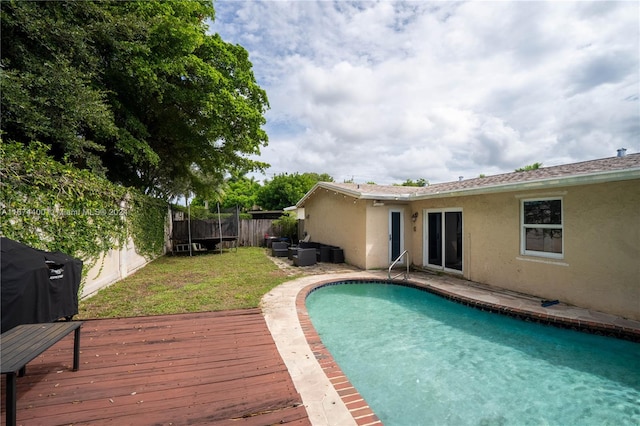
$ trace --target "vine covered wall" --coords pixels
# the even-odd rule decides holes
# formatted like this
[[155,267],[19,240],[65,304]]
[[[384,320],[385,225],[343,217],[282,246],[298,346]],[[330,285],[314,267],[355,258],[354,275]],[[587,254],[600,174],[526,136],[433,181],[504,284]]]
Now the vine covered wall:
[[84,261],[83,275],[110,250],[122,248],[130,237],[133,241],[137,252],[147,258],[152,258],[162,254],[165,241],[165,229],[168,211],[166,202],[145,195],[133,189],[116,185],[87,171],[57,162],[47,155],[47,146],[34,142],[28,147],[18,143],[3,143],[0,148],[1,159],[0,170],[0,206],[2,218],[0,232],[4,236],[35,248],[48,251],[60,251]]

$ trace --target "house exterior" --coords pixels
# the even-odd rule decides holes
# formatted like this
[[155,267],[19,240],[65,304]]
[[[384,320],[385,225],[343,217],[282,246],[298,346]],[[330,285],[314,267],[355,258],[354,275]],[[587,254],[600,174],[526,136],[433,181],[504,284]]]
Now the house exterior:
[[454,274],[473,281],[626,317],[640,321],[640,153],[622,156],[419,187],[388,186],[348,183],[318,183],[296,205],[303,214],[305,231],[311,235],[311,240],[343,247],[346,262],[364,269],[386,269],[403,251],[409,252],[398,264],[409,261],[412,266]]

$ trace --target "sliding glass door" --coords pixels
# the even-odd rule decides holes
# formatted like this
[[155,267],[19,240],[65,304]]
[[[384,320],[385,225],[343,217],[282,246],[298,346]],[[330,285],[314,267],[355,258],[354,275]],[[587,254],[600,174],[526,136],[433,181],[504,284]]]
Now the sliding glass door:
[[428,266],[440,269],[462,272],[463,258],[463,223],[461,210],[428,210],[426,216],[426,233],[424,245],[426,251],[425,258]]

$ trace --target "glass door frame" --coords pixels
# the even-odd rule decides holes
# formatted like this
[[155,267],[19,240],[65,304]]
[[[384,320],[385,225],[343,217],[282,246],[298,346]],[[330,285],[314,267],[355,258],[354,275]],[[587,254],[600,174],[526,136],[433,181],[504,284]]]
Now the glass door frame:
[[[423,264],[432,269],[436,269],[457,274],[463,274],[464,270],[464,258],[465,254],[464,243],[464,216],[462,208],[441,208],[437,209],[423,209]],[[460,237],[456,232],[456,242],[459,240],[460,247],[455,247],[462,252],[460,262],[460,269],[451,268],[446,266],[447,261],[446,252],[447,254],[446,246],[449,236],[447,233],[446,213],[459,213],[461,218]],[[440,221],[438,230],[440,235],[433,237],[439,239],[435,242],[439,244],[439,256],[440,264],[435,264],[429,263],[430,258],[430,254],[429,250],[431,241],[429,218],[431,214],[440,214]]]
[[[388,254],[389,258],[389,265],[396,260],[393,256],[394,230],[394,220],[393,222],[394,213],[398,215],[398,229],[397,230],[398,234],[396,237],[399,244],[399,251],[398,256],[403,253],[404,249],[404,208],[390,208],[389,211],[389,226],[388,230],[389,238]],[[404,257],[398,263],[398,265],[405,265]]]

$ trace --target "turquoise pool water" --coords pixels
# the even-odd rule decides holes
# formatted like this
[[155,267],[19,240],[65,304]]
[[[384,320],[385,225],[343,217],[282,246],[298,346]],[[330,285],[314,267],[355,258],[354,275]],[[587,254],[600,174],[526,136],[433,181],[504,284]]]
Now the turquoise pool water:
[[358,283],[323,287],[308,295],[306,304],[311,320],[322,340],[344,372],[386,426],[406,425],[640,425],[640,344],[527,322],[467,307],[415,288],[383,284]]

